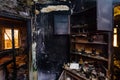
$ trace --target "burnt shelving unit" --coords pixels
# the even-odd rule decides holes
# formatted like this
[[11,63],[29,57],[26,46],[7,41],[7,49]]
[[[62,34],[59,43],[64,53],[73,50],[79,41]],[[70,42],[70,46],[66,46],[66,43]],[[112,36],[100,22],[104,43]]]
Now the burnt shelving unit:
[[[79,3],[82,4],[81,8],[76,8],[77,10],[73,9],[73,12],[71,15],[71,22],[70,46],[70,63],[79,63],[79,65],[80,69],[78,70],[73,71],[73,69],[67,68],[65,66],[65,74],[67,75],[66,79],[69,78],[73,80],[89,80],[92,78],[94,78],[100,80],[102,79],[103,80],[107,79],[110,80],[110,79],[112,75],[111,63],[112,51],[112,18],[111,16],[112,12],[107,16],[109,16],[109,20],[107,17],[103,17],[111,23],[101,22],[101,17],[102,19],[103,15],[105,16],[109,13],[104,13],[102,10],[102,8],[105,8],[105,4],[107,4],[107,1],[94,0],[92,5],[88,7],[86,7],[87,0],[86,1],[80,0],[84,3]],[[106,6],[108,6],[110,11],[113,11],[109,8],[112,8],[112,1],[110,1],[111,3]],[[99,5],[104,2],[104,4],[102,7]],[[88,1],[88,2],[92,2],[93,1]],[[82,75],[84,76],[79,76]],[[78,12],[76,11],[78,10]],[[75,13],[74,11],[75,10]],[[100,13],[102,14],[99,14]]]
[[[0,69],[4,71],[2,72],[5,72],[5,80],[17,80],[18,78],[17,74],[18,76],[19,72],[18,74],[19,71],[18,71],[21,66],[22,66],[20,62],[21,61],[22,63],[21,59],[22,58],[25,58],[26,58],[28,62],[28,59],[27,59],[29,55],[28,52],[29,54],[29,48],[31,47],[23,48],[25,49],[25,53],[23,50],[23,53],[21,53],[22,51],[21,47],[15,47],[16,45],[15,40],[14,36],[15,38],[15,34],[14,30],[17,29],[20,31],[21,30],[26,33],[24,33],[25,38],[26,37],[26,40],[29,40],[29,41],[26,42],[27,45],[25,46],[30,46],[30,42],[31,41],[30,39],[30,35],[29,36],[27,35],[31,33],[30,32],[30,22],[29,24],[30,20],[31,19],[25,18],[24,18],[16,14],[8,13],[7,13],[3,11],[1,11],[0,14],[0,33],[1,31],[0,35],[2,38],[0,40],[0,60],[1,58],[0,65]],[[10,29],[11,31],[9,35],[11,35],[11,39],[9,36],[9,39],[11,42],[12,43],[8,45],[10,46],[11,44],[11,47],[12,48],[5,48],[5,36],[4,32],[5,34],[5,29]],[[18,35],[19,33],[19,44],[20,46],[22,42],[22,45],[25,41],[23,43],[22,39],[23,37],[21,37],[22,35],[19,31]],[[22,55],[20,59],[19,57],[23,54],[27,56],[25,57],[23,56]],[[26,64],[27,67],[29,64],[24,63]],[[28,32],[24,31],[27,30]],[[23,31],[22,28],[23,28],[24,28]],[[26,29],[25,28],[26,26]],[[26,35],[25,37],[26,34],[27,36]]]

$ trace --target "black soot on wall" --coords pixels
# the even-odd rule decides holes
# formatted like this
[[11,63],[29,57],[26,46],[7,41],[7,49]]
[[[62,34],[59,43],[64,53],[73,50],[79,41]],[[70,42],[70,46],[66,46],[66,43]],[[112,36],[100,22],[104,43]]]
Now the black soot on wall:
[[[69,35],[58,35],[54,34],[54,29],[55,25],[54,27],[55,22],[54,19],[54,15],[49,13],[50,14],[41,14],[37,15],[37,19],[36,30],[37,33],[35,37],[35,40],[37,44],[36,47],[37,60],[38,76],[38,80],[57,80],[60,75],[62,71],[62,68],[63,64],[67,62],[68,61],[69,51]],[[58,28],[58,25],[57,26]]]

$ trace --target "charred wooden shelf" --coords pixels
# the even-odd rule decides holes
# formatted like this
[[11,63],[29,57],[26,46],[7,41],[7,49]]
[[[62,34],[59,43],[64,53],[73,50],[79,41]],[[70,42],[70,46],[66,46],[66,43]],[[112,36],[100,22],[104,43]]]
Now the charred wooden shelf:
[[82,28],[88,28],[88,25],[87,24],[83,25],[79,25],[70,27],[74,29],[75,28],[76,29],[77,28],[81,29]]
[[8,12],[4,11],[1,11],[0,13],[0,17],[7,17],[11,19],[24,20],[30,19],[30,17],[24,17],[18,14]]
[[13,63],[13,61],[12,57],[7,56],[7,57],[0,58],[0,67],[4,67],[4,65],[7,65],[11,63],[12,61]]
[[107,34],[105,35],[109,34],[103,31],[92,31],[92,30],[88,32],[87,30],[83,32],[77,32],[79,33],[75,32],[72,32],[71,35],[75,35],[86,34],[99,35],[103,35]]
[[80,15],[82,13],[88,12],[92,10],[95,10],[97,8],[95,6],[91,6],[91,7],[84,9],[83,9],[79,12],[75,12],[72,14],[73,16],[76,15]]
[[114,65],[114,69],[115,68],[119,70],[120,68],[118,66]]
[[87,37],[87,33],[85,34],[84,33],[75,35],[74,34],[70,36],[75,37]]
[[81,74],[79,73],[75,70],[70,69],[68,68],[64,68],[64,69],[66,73],[67,74],[71,76],[77,80],[90,80],[88,79],[84,76],[83,76],[81,72]]
[[90,44],[103,45],[108,45],[108,43],[102,42],[96,42],[92,41],[94,42],[82,41],[72,41],[72,43],[81,44]]
[[71,52],[72,54],[76,54],[81,56],[91,58],[99,60],[106,61],[107,63],[108,59],[100,56],[94,56],[86,54],[82,54],[79,52]]

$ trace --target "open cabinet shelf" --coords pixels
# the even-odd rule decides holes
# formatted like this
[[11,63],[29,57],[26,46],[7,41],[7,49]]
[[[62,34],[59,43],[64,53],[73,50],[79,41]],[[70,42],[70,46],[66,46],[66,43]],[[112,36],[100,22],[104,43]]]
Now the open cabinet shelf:
[[[110,71],[109,67],[110,67],[109,61],[110,63],[110,39],[109,41],[110,37],[110,32],[105,32],[105,34],[102,34],[100,31],[99,34],[94,34],[89,33],[89,29],[87,35],[88,36],[77,36],[71,37],[70,43],[71,43],[70,53],[71,55],[70,62],[72,62],[79,63],[83,68],[87,66],[85,66],[87,61],[88,70],[92,68],[90,68],[91,64],[94,68],[94,69],[97,73],[102,73],[104,75],[104,79],[106,79],[110,77],[110,74],[108,77],[108,72]],[[88,39],[90,38],[92,39],[93,37],[93,41],[89,41]],[[91,78],[89,77],[88,76],[86,80],[88,79],[88,80]],[[71,33],[74,32],[74,30],[73,32],[71,28]],[[80,73],[86,73],[84,71]],[[80,63],[81,61],[82,59],[82,63]],[[80,34],[79,32],[78,35]],[[90,34],[90,36],[88,35]],[[85,75],[87,74],[83,74]],[[100,74],[96,74],[98,75]],[[98,65],[100,66],[97,66]]]
[[91,42],[83,41],[72,41],[72,43],[79,44],[89,44],[102,45],[108,45],[108,43],[95,42]]
[[83,54],[82,54],[79,52],[71,52],[71,54],[79,55],[80,56],[93,59],[98,60],[104,61],[108,62],[108,59],[101,56],[91,55],[91,53]]
[[[68,69],[65,70],[68,72],[72,72],[70,73],[77,75],[75,76],[79,75],[81,76],[78,76],[82,78],[74,79],[74,78],[71,80],[92,80],[92,78],[95,78],[95,80],[106,80],[106,79],[110,80],[111,76],[111,58],[112,52],[111,48],[112,38],[112,31],[111,33],[112,26],[108,26],[108,24],[107,23],[101,23],[99,15],[98,13],[99,11],[100,6],[99,5],[102,1],[95,0],[96,2],[96,3],[95,7],[86,8],[86,9],[80,11],[82,12],[74,13],[71,15],[70,38],[70,66],[71,68],[71,64],[75,64],[73,63],[79,64],[79,69],[75,70],[78,71],[74,73],[74,70],[70,68]],[[84,77],[82,76],[81,75],[84,75]],[[103,3],[106,4],[108,3]],[[109,6],[110,8],[110,3]],[[84,5],[86,5],[85,3]],[[104,7],[103,5],[102,7]],[[100,26],[100,22],[101,24]],[[101,11],[102,13],[102,10]],[[105,28],[106,27],[108,28]],[[88,73],[90,74],[87,74]]]

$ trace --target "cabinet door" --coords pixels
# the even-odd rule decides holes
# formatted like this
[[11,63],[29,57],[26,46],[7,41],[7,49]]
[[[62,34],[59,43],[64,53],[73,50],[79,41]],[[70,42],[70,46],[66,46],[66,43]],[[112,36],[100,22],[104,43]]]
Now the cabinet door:
[[113,16],[113,11],[112,7],[113,9],[112,4],[112,0],[97,0],[97,29],[100,30],[108,31],[112,31],[112,24],[113,20],[112,22],[113,18],[112,19]]

